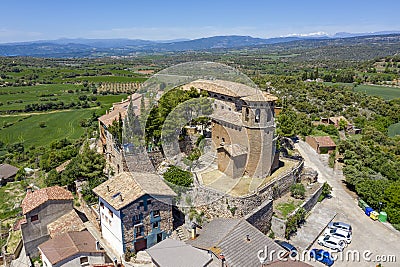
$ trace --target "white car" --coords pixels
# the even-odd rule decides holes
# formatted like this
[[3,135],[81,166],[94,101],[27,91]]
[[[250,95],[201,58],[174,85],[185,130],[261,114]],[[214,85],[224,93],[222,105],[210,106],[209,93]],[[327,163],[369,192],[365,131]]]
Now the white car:
[[338,229],[331,229],[327,228],[324,233],[324,236],[328,236],[326,235],[332,236],[341,240],[344,240],[346,243],[346,245],[351,243],[352,239],[352,235],[351,233],[344,230]]
[[318,244],[326,247],[330,248],[339,252],[343,251],[344,247],[346,246],[346,242],[343,240],[337,238],[330,235],[325,235],[327,236],[320,236],[318,239]]

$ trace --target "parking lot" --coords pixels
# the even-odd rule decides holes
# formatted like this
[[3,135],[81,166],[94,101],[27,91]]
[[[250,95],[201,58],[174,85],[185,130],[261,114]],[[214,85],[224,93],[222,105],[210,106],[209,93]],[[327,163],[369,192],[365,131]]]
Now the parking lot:
[[[300,140],[296,145],[296,147],[304,157],[305,161],[305,165],[318,171],[319,176],[318,178],[320,182],[328,182],[332,187],[332,198],[324,200],[319,208],[326,208],[335,211],[337,214],[334,220],[351,224],[353,229],[353,236],[351,244],[344,249],[343,253],[336,254],[343,257],[335,261],[334,266],[376,266],[380,261],[383,267],[390,266],[400,266],[400,232],[393,229],[390,224],[372,220],[364,214],[363,210],[357,206],[357,200],[344,189],[342,180],[345,178],[340,170],[334,170],[328,167],[325,159],[326,155],[319,155],[307,144]],[[314,242],[310,248],[321,248],[325,250],[332,251],[329,249],[321,246]],[[325,266],[318,262],[309,262],[315,266]],[[396,260],[396,262],[383,262],[389,260],[391,261]],[[359,254],[359,261],[356,259]],[[352,257],[356,257],[355,261]]]

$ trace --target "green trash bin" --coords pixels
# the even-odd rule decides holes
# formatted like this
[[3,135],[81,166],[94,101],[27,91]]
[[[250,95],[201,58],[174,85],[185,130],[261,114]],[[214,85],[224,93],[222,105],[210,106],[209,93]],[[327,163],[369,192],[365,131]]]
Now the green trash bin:
[[378,215],[378,220],[381,222],[386,222],[387,220],[387,213],[385,212],[380,212],[379,217]]

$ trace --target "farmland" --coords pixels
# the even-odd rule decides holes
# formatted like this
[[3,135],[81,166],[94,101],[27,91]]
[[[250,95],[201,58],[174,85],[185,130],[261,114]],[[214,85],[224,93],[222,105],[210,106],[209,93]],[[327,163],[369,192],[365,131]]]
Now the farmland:
[[399,123],[393,124],[390,126],[389,126],[388,130],[388,134],[390,137],[394,137],[396,135],[400,135],[400,121]]
[[358,92],[363,92],[369,95],[379,96],[387,100],[398,98],[400,98],[400,88],[396,87],[383,86],[371,85],[358,85],[354,90]]

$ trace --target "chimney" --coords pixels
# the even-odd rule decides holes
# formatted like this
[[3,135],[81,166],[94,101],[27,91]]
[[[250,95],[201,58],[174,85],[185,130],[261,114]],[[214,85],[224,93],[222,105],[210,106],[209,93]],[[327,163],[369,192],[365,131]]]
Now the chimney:
[[100,244],[98,240],[96,240],[96,250],[100,250]]
[[109,185],[107,185],[107,190],[109,193],[110,190]]
[[221,254],[220,252],[219,257],[220,261],[221,259],[221,267],[225,267],[225,257],[222,252]]
[[32,186],[27,186],[26,189],[26,193],[32,193],[33,191],[33,190]]
[[122,194],[118,195],[120,196],[120,200],[122,203],[123,199]]
[[250,241],[250,238],[248,233],[246,236],[246,240],[249,241]]
[[191,238],[194,239],[196,238],[196,227],[195,227],[191,229]]

